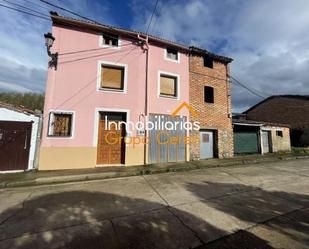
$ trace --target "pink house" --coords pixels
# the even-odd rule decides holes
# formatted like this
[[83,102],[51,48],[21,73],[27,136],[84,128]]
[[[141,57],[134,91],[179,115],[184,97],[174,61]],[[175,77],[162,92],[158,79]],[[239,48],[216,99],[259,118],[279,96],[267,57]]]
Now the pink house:
[[[53,52],[58,52],[58,58],[57,69],[49,68],[48,75],[44,113],[42,141],[40,151],[39,170],[83,168],[110,165],[136,165],[157,162],[180,161],[189,159],[188,147],[181,142],[177,143],[166,142],[159,145],[148,141],[140,142],[146,136],[156,136],[163,140],[168,138],[173,132],[168,132],[159,136],[154,132],[123,128],[116,130],[114,125],[107,136],[106,122],[110,121],[119,122],[145,123],[148,119],[155,120],[162,116],[165,120],[183,122],[189,119],[188,109],[181,109],[177,116],[171,115],[183,101],[189,103],[189,48],[185,46],[153,36],[148,36],[136,32],[55,15],[51,16],[53,22],[52,35],[56,38],[52,47]],[[186,134],[180,131],[178,135],[185,136]]]

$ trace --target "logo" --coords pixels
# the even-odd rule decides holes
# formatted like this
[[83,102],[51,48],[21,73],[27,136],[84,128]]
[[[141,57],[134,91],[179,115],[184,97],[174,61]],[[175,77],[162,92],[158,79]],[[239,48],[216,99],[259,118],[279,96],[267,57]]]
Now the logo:
[[172,116],[177,116],[177,115],[180,111],[180,110],[184,108],[188,109],[191,115],[195,117],[199,116],[198,115],[198,114],[188,103],[184,102],[178,106],[174,111],[172,114]]
[[[186,143],[184,144],[195,142],[199,143],[199,135],[198,137],[186,135],[191,131],[196,131],[200,130],[200,123],[197,121],[191,122],[186,120],[182,115],[178,115],[183,108],[189,109],[190,115],[197,118],[198,114],[187,102],[183,102],[169,115],[153,115],[144,117],[144,122],[140,121],[135,123],[132,121],[114,121],[108,120],[107,114],[105,117],[105,130],[108,130],[110,132],[105,133],[104,138],[107,144],[111,144],[120,143],[123,141],[127,144],[149,144],[150,137],[145,134],[155,134],[155,139],[158,144],[175,143]],[[125,137],[119,137],[115,131],[118,130],[125,130],[127,134]],[[132,131],[136,131],[137,136],[130,136]],[[173,133],[179,134],[183,134],[181,135],[171,136],[171,131],[175,131]],[[152,131],[156,131],[155,133],[151,133]],[[165,137],[167,139],[162,139]]]

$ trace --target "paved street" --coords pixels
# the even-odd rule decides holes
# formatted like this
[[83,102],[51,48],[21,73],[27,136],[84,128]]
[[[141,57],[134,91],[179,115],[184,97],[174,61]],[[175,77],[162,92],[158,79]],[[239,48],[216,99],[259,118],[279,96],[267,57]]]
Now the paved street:
[[70,248],[75,249],[116,248],[136,249],[143,248],[221,248],[261,248],[265,249],[278,248],[309,248],[309,159],[265,164],[258,164],[246,166],[204,169],[180,173],[171,173],[87,182],[0,190],[0,249]]

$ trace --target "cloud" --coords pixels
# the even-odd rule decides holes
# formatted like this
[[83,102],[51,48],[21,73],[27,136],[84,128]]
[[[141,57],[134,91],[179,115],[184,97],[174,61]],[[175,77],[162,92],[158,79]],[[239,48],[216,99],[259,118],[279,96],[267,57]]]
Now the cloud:
[[33,67],[28,67],[23,64],[20,64],[2,57],[0,57],[0,83],[1,81],[0,87],[3,89],[21,91],[23,90],[28,91],[43,92],[45,87],[45,83],[47,74],[47,70],[45,69]]
[[[309,5],[307,0],[290,1],[286,0],[231,0],[213,1],[209,0],[177,1],[160,1],[161,5],[156,13],[151,30],[154,34],[183,43],[197,45],[218,53],[232,57],[234,61],[231,65],[231,74],[249,87],[255,89],[260,93],[266,96],[277,94],[309,94],[309,79],[307,75],[309,70],[309,37],[308,33],[309,19]],[[262,99],[233,84],[232,88],[233,110],[244,110]],[[132,8],[139,7],[135,9],[135,17],[132,27],[144,30],[146,17],[150,15],[153,9],[153,4],[146,4],[139,0],[135,0]],[[142,8],[146,9],[143,13]]]
[[[47,64],[48,58],[45,47],[43,34],[51,31],[51,21],[41,19],[1,7],[0,10],[0,75],[0,91],[29,91],[44,92],[47,73]],[[113,24],[114,20],[109,13],[110,4],[103,4],[99,1],[75,0],[51,1],[54,4],[59,5],[83,14],[91,18]],[[35,4],[22,0],[16,0],[15,3],[34,9],[49,17],[49,10],[53,10],[61,14],[68,16],[70,14],[47,5],[42,4],[38,1],[31,1]]]

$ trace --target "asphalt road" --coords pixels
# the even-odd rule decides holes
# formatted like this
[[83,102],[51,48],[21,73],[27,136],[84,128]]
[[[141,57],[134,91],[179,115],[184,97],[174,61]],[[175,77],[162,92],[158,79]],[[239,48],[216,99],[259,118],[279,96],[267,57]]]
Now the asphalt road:
[[177,248],[220,248],[233,249],[256,248],[260,249],[283,248],[291,249],[309,248],[309,160],[297,160],[292,161],[234,167],[215,168],[179,173],[172,173],[87,182],[0,190],[0,249],[66,248],[79,249],[116,248],[134,249]]

